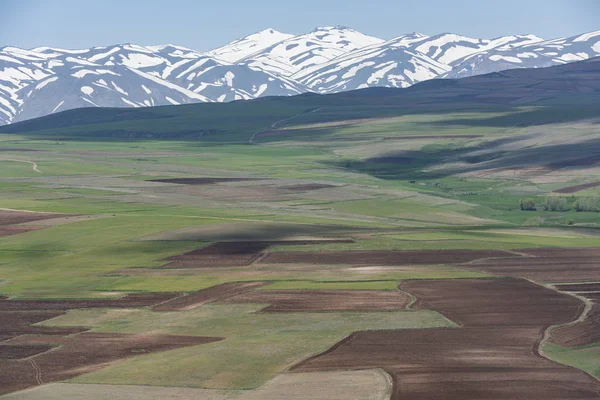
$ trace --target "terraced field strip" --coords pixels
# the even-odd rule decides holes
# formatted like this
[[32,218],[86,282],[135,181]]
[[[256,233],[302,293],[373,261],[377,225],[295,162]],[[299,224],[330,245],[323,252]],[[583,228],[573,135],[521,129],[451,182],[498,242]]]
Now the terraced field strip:
[[583,184],[572,186],[567,187],[560,189],[554,191],[555,193],[568,194],[574,193],[591,188],[597,187],[600,186],[600,182],[593,182],[591,183]]
[[326,311],[330,312],[353,311],[382,311],[403,310],[411,300],[408,295],[399,291],[353,290],[262,290],[236,295],[221,302],[230,304],[243,303],[271,304],[260,311],[265,312],[305,312]]
[[521,249],[516,251],[529,257],[500,258],[485,260],[477,260],[468,264],[469,268],[497,275],[526,278],[537,282],[556,283],[581,282],[589,281],[594,282],[600,281],[600,248],[541,248],[537,249]]
[[147,182],[165,183],[185,185],[208,185],[220,183],[237,182],[241,182],[261,180],[257,178],[249,178],[213,177],[203,177],[201,178],[174,178],[156,179],[150,180]]
[[98,308],[133,308],[150,306],[169,300],[179,295],[172,293],[134,293],[119,299],[59,300],[61,299],[34,299],[12,300],[10,299],[0,300],[0,311],[36,311],[49,310],[54,311],[61,310],[65,311],[75,309]]
[[423,265],[446,264],[461,264],[480,259],[509,257],[515,255],[508,252],[499,250],[427,250],[419,251],[372,250],[368,251],[325,251],[315,252],[291,251],[270,253],[261,263],[280,263],[331,264],[370,265]]
[[267,282],[233,282],[214,286],[197,292],[188,294],[168,300],[153,307],[152,311],[180,311],[189,310],[200,306],[208,302],[221,301],[230,297],[238,295],[261,287],[270,284]]
[[163,267],[167,268],[198,267],[196,268],[222,266],[247,266],[255,263],[258,259],[263,260],[267,249],[272,246],[282,245],[299,246],[312,244],[333,243],[352,243],[353,239],[309,239],[307,240],[283,240],[261,241],[243,241],[217,242],[203,248],[168,258],[169,263]]

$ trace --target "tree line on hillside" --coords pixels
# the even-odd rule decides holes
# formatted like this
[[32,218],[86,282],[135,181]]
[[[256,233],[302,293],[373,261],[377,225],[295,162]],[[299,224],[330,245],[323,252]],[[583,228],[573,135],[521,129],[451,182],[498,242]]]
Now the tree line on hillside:
[[[541,210],[546,211],[568,211],[572,208],[579,212],[600,212],[600,197],[593,197],[577,198],[570,206],[567,198],[558,196],[550,196],[545,199],[541,206]],[[539,210],[535,198],[527,198],[519,200],[519,208],[523,211],[534,211]]]

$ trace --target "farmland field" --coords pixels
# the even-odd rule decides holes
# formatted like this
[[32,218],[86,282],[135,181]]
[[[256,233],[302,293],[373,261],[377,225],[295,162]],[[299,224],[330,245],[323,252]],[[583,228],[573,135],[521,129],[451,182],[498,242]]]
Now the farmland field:
[[[440,107],[424,111],[386,107],[307,107],[300,104],[270,109],[257,102],[246,112],[236,103],[231,107],[238,120],[216,110],[202,122],[225,133],[185,137],[195,117],[194,107],[181,106],[173,137],[137,135],[169,129],[169,121],[131,121],[63,127],[0,134],[0,395],[1,399],[158,399],[166,398],[249,399],[426,399],[449,393],[460,398],[592,399],[600,397],[600,213],[580,208],[597,198],[600,172],[600,127],[583,108],[572,118],[569,110],[552,107],[474,107],[467,112]],[[101,135],[111,129],[132,135]],[[173,112],[169,107],[154,110],[158,114]]]

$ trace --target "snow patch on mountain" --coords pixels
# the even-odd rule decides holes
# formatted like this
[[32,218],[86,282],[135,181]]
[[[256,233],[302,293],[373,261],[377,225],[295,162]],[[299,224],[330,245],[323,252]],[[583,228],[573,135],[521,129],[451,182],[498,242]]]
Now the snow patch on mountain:
[[208,56],[214,57],[224,61],[234,63],[242,59],[267,48],[272,45],[294,37],[294,35],[279,32],[270,28],[264,30],[234,41],[225,46],[213,50],[207,53]]
[[318,28],[308,34],[296,36],[282,41],[240,60],[240,62],[248,65],[253,68],[271,72],[285,76],[290,76],[312,66],[322,64],[351,51],[371,45],[383,42],[383,40],[363,34],[347,27],[336,26]]

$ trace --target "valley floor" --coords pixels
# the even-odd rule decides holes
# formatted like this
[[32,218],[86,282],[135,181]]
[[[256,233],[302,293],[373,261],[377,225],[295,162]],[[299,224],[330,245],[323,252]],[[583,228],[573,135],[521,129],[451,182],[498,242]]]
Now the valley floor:
[[600,287],[600,214],[592,207],[581,209],[599,199],[600,125],[585,121],[542,125],[496,124],[497,119],[519,119],[518,113],[437,113],[320,121],[326,107],[248,135],[234,143],[191,141],[54,139],[1,134],[0,140],[0,321],[0,367],[1,399],[193,399],[382,399],[469,398],[600,399]]

